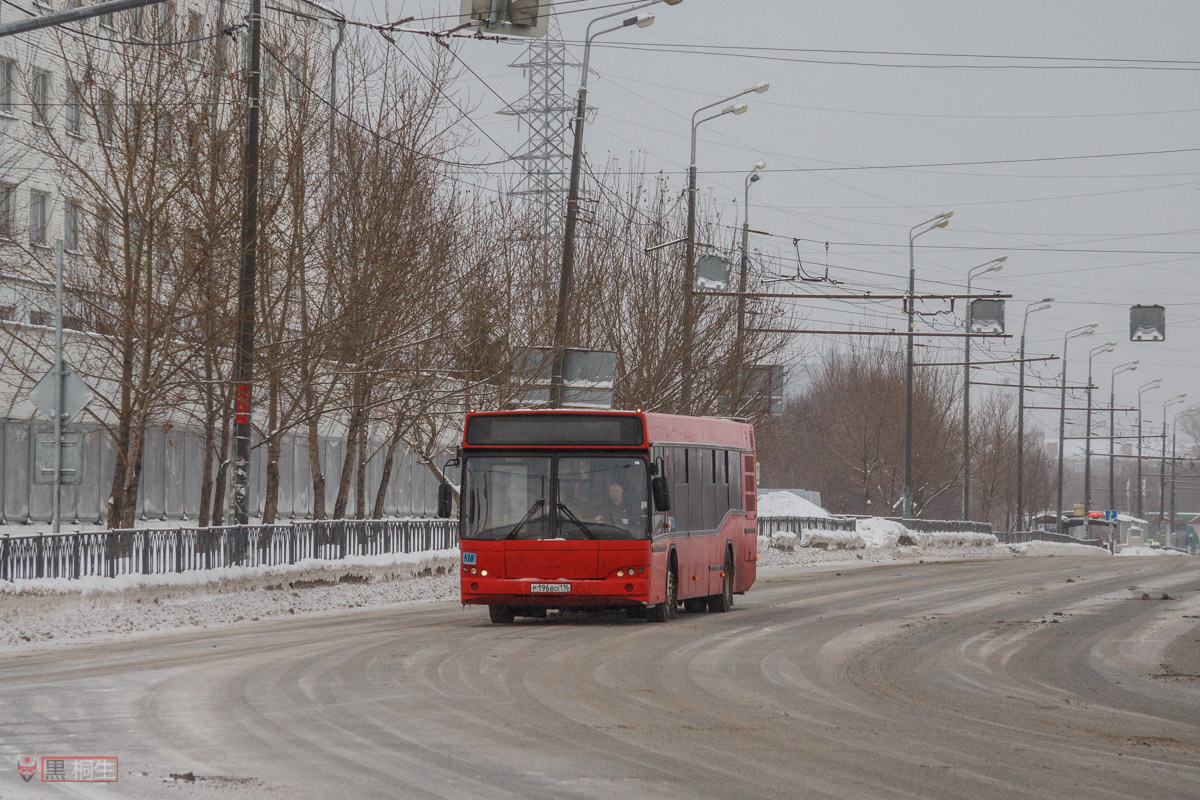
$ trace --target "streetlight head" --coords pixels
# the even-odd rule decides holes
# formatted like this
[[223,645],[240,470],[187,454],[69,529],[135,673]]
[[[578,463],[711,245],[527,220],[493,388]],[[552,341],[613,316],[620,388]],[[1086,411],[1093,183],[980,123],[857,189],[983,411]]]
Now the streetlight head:
[[765,169],[768,163],[764,160],[759,160],[755,165],[754,170],[757,171]]
[[1047,310],[1053,307],[1048,303],[1044,303],[1030,310],[1035,311]]
[[672,6],[677,5],[683,0],[662,0],[662,1],[667,3],[665,4]]
[[729,114],[739,115],[744,114],[748,109],[748,105],[745,103],[737,103],[726,107],[722,112],[722,114],[731,113]]
[[999,263],[1003,263],[1007,261],[1007,256],[1000,256],[1002,257],[998,257],[994,260]]
[[750,175],[749,180],[751,184],[760,180],[761,180],[761,175],[755,172]]
[[655,15],[648,13],[643,13],[638,15],[634,18],[634,23],[640,28],[645,28],[654,24],[655,20]]
[[769,82],[759,82],[747,89],[745,93],[753,92],[761,94],[769,90],[770,86]]
[[1086,325],[1086,327],[1093,330],[1098,327],[1098,322],[1091,322]]
[[1050,303],[1054,302],[1055,299],[1052,297],[1046,297],[1048,298],[1043,298],[1041,302],[1044,303]]
[[996,263],[990,267],[987,271],[990,272],[997,272],[1002,271],[1003,267],[1003,263]]
[[949,223],[949,219],[943,218],[941,222],[933,226],[933,228],[946,228]]
[[939,216],[943,219],[948,220],[954,216],[954,211],[946,211]]
[[1118,342],[1114,340],[1111,340],[1106,343],[1107,346],[1111,348],[1115,348],[1118,344]]
[[1135,363],[1136,364],[1129,365],[1125,371],[1135,371],[1138,369],[1138,365]]

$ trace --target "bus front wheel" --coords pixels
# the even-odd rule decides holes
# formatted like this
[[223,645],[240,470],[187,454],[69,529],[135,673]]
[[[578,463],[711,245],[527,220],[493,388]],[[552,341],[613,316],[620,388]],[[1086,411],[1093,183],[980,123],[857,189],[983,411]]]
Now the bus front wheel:
[[513,623],[515,619],[515,611],[512,607],[500,605],[489,605],[489,615],[492,623],[502,624]]
[[666,595],[663,603],[650,607],[647,611],[647,617],[649,621],[657,623],[664,623],[675,616],[678,602],[678,586],[676,573],[673,567],[668,567],[666,579]]

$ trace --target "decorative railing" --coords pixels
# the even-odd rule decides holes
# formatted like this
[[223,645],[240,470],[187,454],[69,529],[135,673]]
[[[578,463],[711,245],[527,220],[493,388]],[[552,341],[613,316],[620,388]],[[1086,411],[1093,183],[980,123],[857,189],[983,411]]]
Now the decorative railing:
[[347,520],[300,522],[274,525],[227,526],[208,528],[142,529],[0,537],[0,580],[12,581],[41,578],[115,577],[130,574],[173,574],[235,566],[254,567],[293,564],[305,559],[341,560],[349,556],[366,556],[399,553],[416,553],[452,548],[458,546],[458,526],[455,520],[418,519],[414,520]]

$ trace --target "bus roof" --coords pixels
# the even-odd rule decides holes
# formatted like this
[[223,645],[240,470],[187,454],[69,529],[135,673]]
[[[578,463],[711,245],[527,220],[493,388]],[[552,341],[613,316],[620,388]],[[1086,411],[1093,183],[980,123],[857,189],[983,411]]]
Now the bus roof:
[[[750,450],[754,449],[754,434],[751,424],[726,418],[697,417],[636,411],[561,409],[524,409],[508,411],[471,412],[465,418],[463,448],[490,447],[534,447],[575,446],[625,448],[644,448],[654,444],[699,444],[717,447]],[[555,423],[566,417],[577,417],[580,423],[578,435],[564,430],[554,431]],[[593,424],[607,419],[614,421],[637,419],[640,435],[628,424],[600,427]],[[497,428],[494,419],[506,418],[534,424]],[[496,431],[495,435],[484,435],[486,419],[488,432]],[[547,433],[546,438],[538,438],[537,433]]]

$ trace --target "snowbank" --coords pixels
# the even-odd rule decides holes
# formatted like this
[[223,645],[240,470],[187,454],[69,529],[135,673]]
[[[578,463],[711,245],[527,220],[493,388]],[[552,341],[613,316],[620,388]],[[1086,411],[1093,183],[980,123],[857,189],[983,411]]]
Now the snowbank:
[[1109,552],[1104,548],[1090,545],[1039,541],[1032,541],[1025,543],[1005,545],[1004,548],[1015,555],[1034,556],[1076,556],[1109,557]]
[[902,536],[908,534],[908,529],[899,522],[875,517],[859,520],[857,526],[857,532],[863,539],[867,547],[887,549],[897,547]]
[[337,561],[308,560],[294,565],[267,567],[236,567],[168,575],[129,575],[116,578],[50,579],[0,583],[0,646],[6,650],[115,638],[121,636],[220,626],[297,615],[343,613],[350,608],[431,602],[458,598],[458,553],[456,549],[426,553],[352,557]]
[[1176,551],[1150,547],[1138,546],[1127,546],[1119,550],[1116,555],[1121,556],[1175,556],[1186,555],[1188,554]]
[[799,496],[787,491],[770,491],[758,493],[757,515],[761,518],[802,517],[816,517],[825,518],[831,516],[825,509]]

